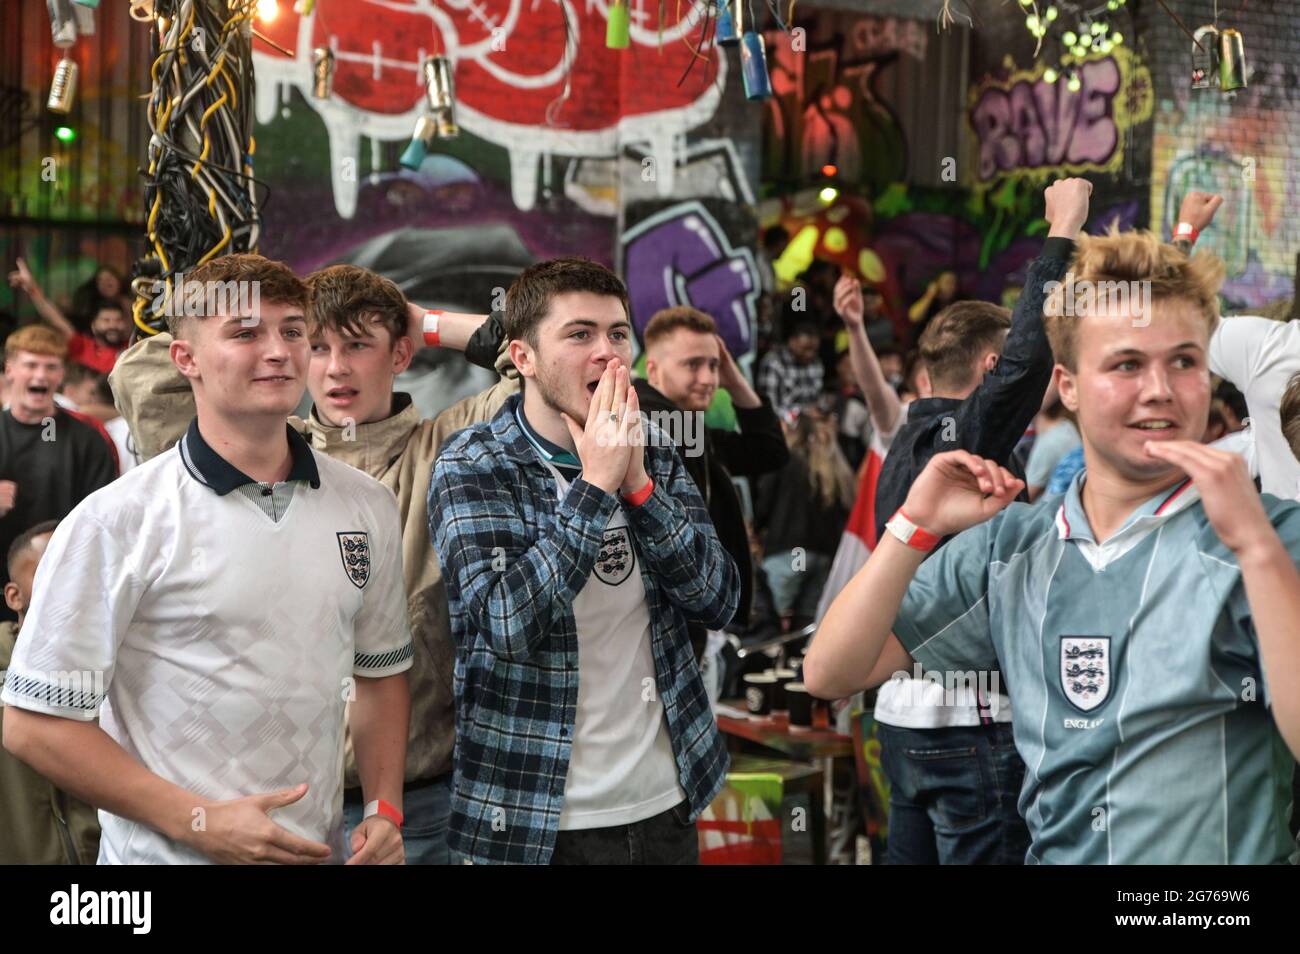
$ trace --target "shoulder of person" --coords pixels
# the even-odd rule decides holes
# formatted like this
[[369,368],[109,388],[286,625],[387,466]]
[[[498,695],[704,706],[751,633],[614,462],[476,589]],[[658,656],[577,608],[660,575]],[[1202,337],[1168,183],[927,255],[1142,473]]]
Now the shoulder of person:
[[491,420],[477,422],[453,434],[440,448],[434,466],[434,471],[450,466],[462,469],[469,469],[485,473],[499,469],[504,458],[504,446],[492,428],[495,417]]
[[1034,503],[1013,502],[982,525],[987,527],[989,556],[991,562],[1009,563],[1018,555],[1030,553],[1046,539],[1058,537],[1057,517],[1063,502],[1063,495]]

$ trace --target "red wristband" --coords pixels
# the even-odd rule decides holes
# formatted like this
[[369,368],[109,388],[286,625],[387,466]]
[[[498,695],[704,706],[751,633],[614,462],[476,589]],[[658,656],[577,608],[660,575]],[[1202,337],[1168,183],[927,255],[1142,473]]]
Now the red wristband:
[[365,806],[363,817],[368,818],[374,815],[378,815],[386,818],[393,822],[400,831],[404,816],[395,806],[382,799],[374,799]]
[[886,529],[903,543],[912,548],[922,552],[931,552],[939,543],[942,538],[919,526],[906,515],[904,511],[900,508],[886,524]]
[[1185,239],[1194,245],[1199,236],[1199,230],[1189,223],[1185,222],[1179,222],[1175,231],[1174,239]]
[[438,328],[438,323],[443,312],[439,310],[427,310],[424,315],[422,329],[425,346],[440,347],[440,336]]
[[651,495],[654,488],[654,484],[652,479],[648,478],[645,486],[639,490],[629,494],[623,495],[623,500],[631,506],[637,507],[643,504]]

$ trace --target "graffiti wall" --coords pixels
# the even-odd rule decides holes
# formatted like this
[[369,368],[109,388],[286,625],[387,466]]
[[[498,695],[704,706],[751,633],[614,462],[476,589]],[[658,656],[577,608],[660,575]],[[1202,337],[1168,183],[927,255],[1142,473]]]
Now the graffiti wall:
[[1044,61],[1029,70],[1009,70],[1005,76],[987,76],[971,90],[969,120],[977,150],[976,185],[981,188],[1005,176],[1053,178],[1063,175],[1100,174],[1112,177],[1122,170],[1128,131],[1152,118],[1153,93],[1149,71],[1131,52],[1122,46],[1109,55],[1087,59],[1078,69],[1079,88],[1072,91],[1061,77],[1050,83],[1044,75],[1049,66]]
[[[1216,191],[1226,198],[1214,222],[1196,244],[1223,257],[1228,269],[1223,295],[1229,311],[1256,309],[1294,294],[1295,257],[1300,246],[1300,69],[1296,66],[1300,43],[1294,24],[1293,5],[1266,2],[1248,7],[1248,15],[1221,19],[1221,26],[1238,25],[1245,38],[1248,87],[1232,93],[1190,87],[1190,41],[1175,29],[1156,23],[1160,56],[1156,82],[1160,105],[1155,131],[1150,196],[1152,227],[1170,237],[1176,224],[1179,205],[1187,190]],[[1213,20],[1212,3],[1189,3],[1188,23],[1193,28]]]
[[[708,46],[695,53],[705,27],[702,3],[667,4],[659,30],[659,3],[632,0],[629,49],[606,49],[607,0],[319,0],[311,16],[284,15],[272,25],[271,38],[292,55],[255,43],[259,171],[271,187],[264,250],[306,271],[340,260],[365,264],[393,278],[415,301],[454,309],[485,311],[528,263],[560,255],[581,255],[621,270],[631,289],[639,328],[660,304],[687,302],[703,308],[723,323],[742,358],[752,347],[753,313],[747,289],[758,286],[752,256],[760,113],[742,96],[736,54]],[[459,138],[438,141],[418,170],[401,169],[397,161],[425,104],[419,64],[435,53],[453,61]],[[688,221],[701,223],[701,246],[677,249],[677,260],[666,264],[657,253],[655,228]],[[337,61],[332,97],[312,98],[310,60],[314,47],[328,47]],[[666,267],[675,277],[670,297],[648,294]],[[420,360],[435,363],[447,356],[425,352]]]

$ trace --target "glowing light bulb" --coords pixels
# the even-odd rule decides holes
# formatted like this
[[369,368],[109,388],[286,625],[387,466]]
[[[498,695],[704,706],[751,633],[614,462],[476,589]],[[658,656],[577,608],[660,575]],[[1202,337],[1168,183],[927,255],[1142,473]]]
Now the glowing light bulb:
[[258,18],[265,22],[269,23],[273,21],[278,14],[278,5],[277,0],[258,0],[257,5],[257,14]]
[[1056,82],[1058,78],[1058,74],[1056,70],[1049,67],[1044,71],[1043,78],[1047,83],[1052,84]]
[[1078,38],[1074,31],[1066,31],[1062,37],[1063,44],[1068,47],[1074,47],[1078,43]]
[[1082,86],[1081,81],[1077,74],[1072,74],[1067,83],[1068,90],[1072,92],[1078,92]]
[[819,197],[822,202],[829,205],[835,201],[839,194],[838,189],[829,186],[822,188],[819,192]]

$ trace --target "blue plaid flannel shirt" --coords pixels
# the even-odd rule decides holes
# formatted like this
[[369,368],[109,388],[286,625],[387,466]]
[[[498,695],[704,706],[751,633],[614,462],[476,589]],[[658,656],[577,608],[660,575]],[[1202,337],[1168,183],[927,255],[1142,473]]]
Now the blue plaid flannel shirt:
[[[514,411],[522,396],[514,394],[491,421],[460,431],[443,448],[434,467],[428,498],[430,535],[444,570],[456,658],[454,680],[457,711],[449,846],[475,863],[549,863],[562,808],[578,699],[578,638],[571,604],[593,571],[608,520],[622,501],[578,477],[562,500],[557,499],[556,483],[517,423]],[[729,762],[687,634],[687,618],[719,630],[730,621],[738,606],[741,580],[734,562],[721,545],[696,486],[672,446],[647,447],[647,469],[656,486],[649,499],[627,512],[648,603],[657,689],[662,700],[679,775],[694,820],[723,786]]]

